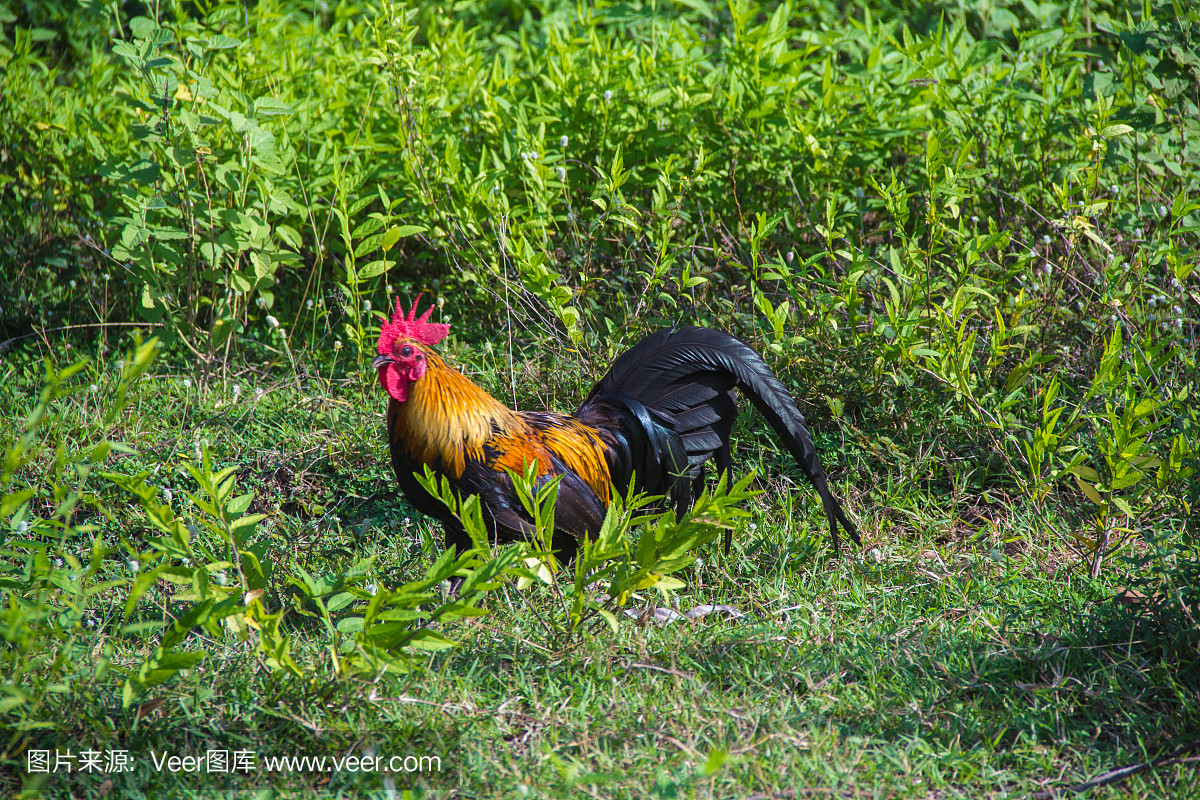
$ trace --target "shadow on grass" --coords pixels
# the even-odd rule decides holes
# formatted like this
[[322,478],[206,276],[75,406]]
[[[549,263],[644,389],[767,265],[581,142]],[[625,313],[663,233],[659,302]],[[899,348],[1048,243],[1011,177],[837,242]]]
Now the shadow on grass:
[[1085,752],[1114,769],[1085,780],[1064,780],[1049,791],[1076,791],[1118,781],[1147,770],[1195,761],[1190,756],[1200,751],[1200,628],[1182,607],[1161,600],[1129,604],[1110,599],[1046,632],[1024,621],[990,631],[942,620],[919,625],[861,627],[807,641],[801,633],[791,647],[775,648],[759,637],[724,636],[720,642],[691,647],[675,664],[693,673],[700,683],[769,702],[772,696],[791,696],[796,727],[834,726],[842,739],[881,743],[919,739],[938,753],[981,747],[994,751],[997,763],[1019,771],[1031,752],[1048,748],[1068,757]]

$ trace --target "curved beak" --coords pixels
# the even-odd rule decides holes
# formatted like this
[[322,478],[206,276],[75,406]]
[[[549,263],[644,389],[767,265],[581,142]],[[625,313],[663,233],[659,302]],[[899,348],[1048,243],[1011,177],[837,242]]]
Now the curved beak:
[[378,355],[373,361],[371,367],[374,369],[379,369],[387,366],[395,361],[392,357],[385,355]]

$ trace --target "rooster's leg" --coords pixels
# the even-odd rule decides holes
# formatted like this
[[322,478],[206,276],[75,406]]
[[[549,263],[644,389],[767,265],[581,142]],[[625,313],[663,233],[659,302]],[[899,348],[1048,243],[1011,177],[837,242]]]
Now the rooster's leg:
[[[732,479],[732,462],[729,444],[726,440],[715,452],[715,457],[717,464],[718,485],[724,479],[727,492]],[[732,530],[727,527],[724,533],[724,550],[727,557],[730,552],[732,540]]]

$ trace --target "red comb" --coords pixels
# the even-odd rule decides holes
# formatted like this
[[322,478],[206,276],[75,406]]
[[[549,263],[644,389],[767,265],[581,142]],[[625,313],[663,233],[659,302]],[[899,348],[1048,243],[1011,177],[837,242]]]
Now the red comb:
[[434,309],[432,305],[421,317],[416,317],[416,311],[421,296],[419,293],[406,317],[403,312],[400,299],[396,298],[394,314],[391,323],[383,322],[376,351],[384,355],[390,352],[393,344],[400,338],[412,339],[423,345],[434,346],[448,335],[450,325],[426,322]]

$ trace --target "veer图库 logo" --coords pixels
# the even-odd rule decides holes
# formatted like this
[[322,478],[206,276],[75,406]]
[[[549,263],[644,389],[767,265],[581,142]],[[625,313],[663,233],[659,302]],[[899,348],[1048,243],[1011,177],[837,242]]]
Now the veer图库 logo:
[[366,791],[385,786],[401,788],[438,784],[453,779],[452,755],[458,743],[454,733],[419,729],[396,729],[323,731],[320,737],[305,729],[280,725],[269,730],[226,729],[206,730],[178,726],[142,730],[123,741],[90,742],[83,736],[46,734],[25,751],[17,771],[55,793],[148,793],[182,785],[196,791],[238,791],[269,787],[280,790]]

